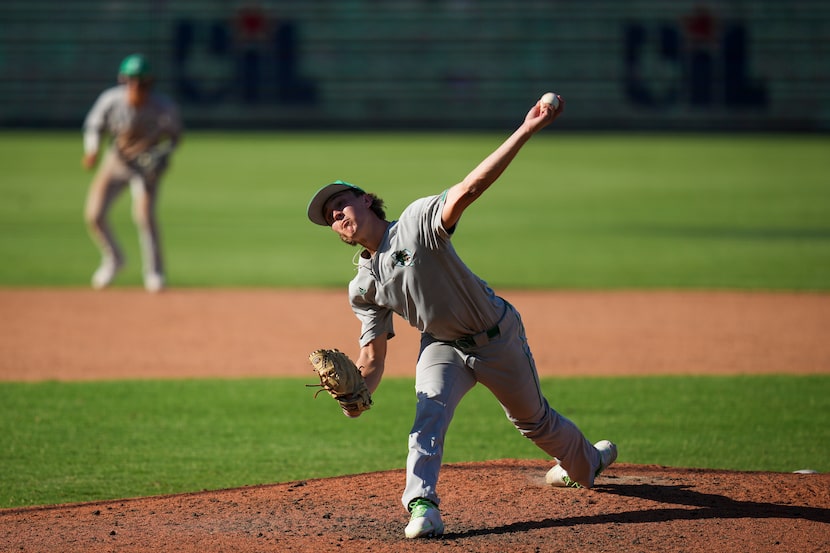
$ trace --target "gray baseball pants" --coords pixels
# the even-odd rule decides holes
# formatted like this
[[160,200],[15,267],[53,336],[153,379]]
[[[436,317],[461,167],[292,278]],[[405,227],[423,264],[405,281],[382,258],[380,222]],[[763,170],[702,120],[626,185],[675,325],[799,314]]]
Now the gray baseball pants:
[[417,405],[415,419],[409,438],[406,479],[402,502],[405,508],[415,498],[423,497],[439,504],[437,486],[443,455],[445,437],[456,408],[465,394],[478,382],[488,388],[501,404],[507,417],[521,433],[549,455],[558,458],[570,477],[586,487],[592,487],[595,472],[600,465],[599,453],[574,423],[551,408],[541,391],[538,374],[525,334],[519,313],[508,303],[506,313],[499,325],[499,334],[484,345],[463,350],[423,333],[416,375]]

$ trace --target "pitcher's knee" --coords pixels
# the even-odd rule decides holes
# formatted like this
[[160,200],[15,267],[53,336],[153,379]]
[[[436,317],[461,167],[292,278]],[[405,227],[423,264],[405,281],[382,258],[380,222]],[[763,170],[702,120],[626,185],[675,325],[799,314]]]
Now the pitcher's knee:
[[522,435],[534,442],[542,438],[548,438],[553,430],[555,425],[555,418],[553,414],[550,410],[545,410],[533,417],[525,419],[513,419],[512,422]]

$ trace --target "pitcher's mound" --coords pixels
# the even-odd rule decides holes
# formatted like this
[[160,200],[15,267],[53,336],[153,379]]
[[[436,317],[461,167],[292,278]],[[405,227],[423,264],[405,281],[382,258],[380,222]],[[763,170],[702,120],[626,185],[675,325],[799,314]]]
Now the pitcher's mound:
[[667,552],[830,552],[830,475],[718,471],[620,464],[608,468],[592,490],[551,488],[543,480],[550,463],[542,460],[502,460],[444,466],[441,479],[442,511],[447,533],[440,539],[406,540],[402,533],[408,517],[398,499],[405,478],[402,470],[181,495],[0,511],[0,537],[5,551],[166,552],[373,552],[377,553],[430,552],[618,552],[622,551]]

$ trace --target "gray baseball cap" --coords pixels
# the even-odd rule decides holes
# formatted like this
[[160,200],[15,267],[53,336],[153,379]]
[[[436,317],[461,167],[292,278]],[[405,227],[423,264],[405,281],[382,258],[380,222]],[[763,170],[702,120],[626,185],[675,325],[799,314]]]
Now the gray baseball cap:
[[344,191],[349,190],[364,194],[366,193],[363,189],[353,184],[341,180],[337,180],[324,186],[318,190],[312,198],[308,205],[307,211],[310,221],[321,226],[329,226],[326,220],[323,210],[327,201],[332,197],[337,194]]

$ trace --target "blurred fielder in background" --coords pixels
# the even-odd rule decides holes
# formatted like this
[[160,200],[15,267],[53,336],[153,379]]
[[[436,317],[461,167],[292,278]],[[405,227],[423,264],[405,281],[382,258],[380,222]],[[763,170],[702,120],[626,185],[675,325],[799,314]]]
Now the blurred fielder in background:
[[89,170],[96,166],[104,134],[111,136],[112,145],[104,155],[99,168],[91,184],[86,202],[85,217],[91,236],[101,251],[102,261],[92,278],[92,285],[96,290],[109,286],[124,263],[124,257],[107,220],[107,215],[114,201],[129,184],[132,196],[132,213],[138,231],[143,261],[143,275],[145,288],[151,292],[158,292],[164,288],[164,271],[158,225],[155,211],[161,178],[168,166],[169,158],[180,141],[182,126],[178,108],[172,100],[153,91],[153,79],[147,59],[139,54],[132,54],[122,61],[118,75],[119,85],[106,90],[100,95],[87,116],[84,125],[84,149],[83,166]]

